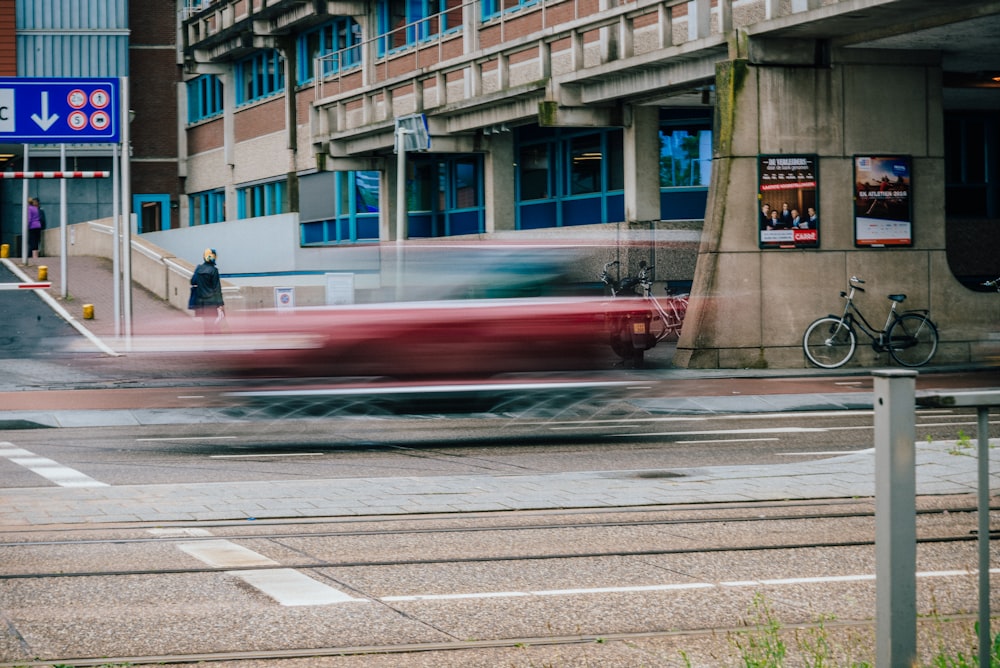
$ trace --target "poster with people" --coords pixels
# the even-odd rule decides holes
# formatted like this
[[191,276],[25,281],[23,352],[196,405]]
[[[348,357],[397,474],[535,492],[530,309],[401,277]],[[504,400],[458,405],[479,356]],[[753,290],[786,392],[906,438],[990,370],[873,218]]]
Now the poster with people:
[[910,246],[912,241],[911,184],[911,156],[854,156],[854,172],[855,194],[854,200],[855,220],[855,246],[861,247]]
[[815,155],[769,155],[759,156],[758,173],[758,231],[760,248],[819,248],[819,230],[817,160]]

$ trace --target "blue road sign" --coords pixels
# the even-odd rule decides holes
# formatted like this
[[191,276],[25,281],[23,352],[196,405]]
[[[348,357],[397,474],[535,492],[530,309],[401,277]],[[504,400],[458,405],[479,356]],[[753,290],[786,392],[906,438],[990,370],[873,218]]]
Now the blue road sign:
[[0,143],[115,143],[119,142],[120,122],[118,79],[0,78]]

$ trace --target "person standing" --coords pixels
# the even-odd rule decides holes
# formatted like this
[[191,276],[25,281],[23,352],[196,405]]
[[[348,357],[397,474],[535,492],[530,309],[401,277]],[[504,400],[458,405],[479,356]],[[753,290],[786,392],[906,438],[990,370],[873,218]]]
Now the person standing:
[[40,208],[38,199],[33,197],[28,199],[28,248],[33,259],[38,259],[41,239],[41,233],[45,226],[44,212]]
[[203,252],[203,262],[197,266],[191,278],[192,292],[190,306],[195,311],[195,315],[203,320],[205,334],[221,332],[221,323],[225,317],[223,296],[220,275],[216,265],[217,255],[215,249],[209,248]]

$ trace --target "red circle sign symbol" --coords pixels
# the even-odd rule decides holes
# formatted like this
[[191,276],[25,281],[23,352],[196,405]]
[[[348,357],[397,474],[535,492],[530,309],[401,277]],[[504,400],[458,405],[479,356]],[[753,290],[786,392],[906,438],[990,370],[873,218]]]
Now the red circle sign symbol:
[[110,122],[110,118],[106,111],[96,111],[90,115],[90,123],[91,127],[97,130],[105,130],[108,126]]
[[67,121],[71,129],[76,130],[81,130],[87,127],[88,123],[87,115],[84,112],[76,111],[69,114]]
[[110,96],[106,90],[98,89],[91,92],[90,97],[90,104],[97,109],[103,109],[110,103]]
[[67,96],[67,101],[70,107],[75,109],[79,109],[85,106],[88,100],[88,97],[83,90],[73,88]]

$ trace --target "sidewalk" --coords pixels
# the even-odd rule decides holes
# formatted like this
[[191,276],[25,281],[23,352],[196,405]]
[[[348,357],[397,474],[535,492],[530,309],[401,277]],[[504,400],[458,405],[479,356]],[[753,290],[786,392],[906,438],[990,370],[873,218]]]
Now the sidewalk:
[[[114,282],[113,265],[109,259],[91,256],[66,256],[66,277],[67,299],[62,297],[62,259],[58,257],[43,257],[29,260],[30,266],[23,266],[19,258],[8,259],[4,263],[11,271],[29,281],[38,280],[39,266],[46,266],[51,287],[45,291],[59,304],[72,319],[69,324],[76,323],[113,347],[115,335]],[[190,314],[175,309],[168,303],[139,286],[134,286],[131,292],[132,310],[132,331],[136,334],[154,334],[158,332],[150,331],[146,323],[162,321],[166,317]],[[84,319],[83,305],[93,305],[93,319]],[[119,323],[119,330],[124,330],[124,323]]]

